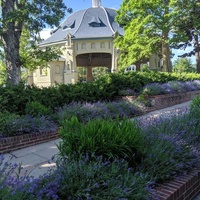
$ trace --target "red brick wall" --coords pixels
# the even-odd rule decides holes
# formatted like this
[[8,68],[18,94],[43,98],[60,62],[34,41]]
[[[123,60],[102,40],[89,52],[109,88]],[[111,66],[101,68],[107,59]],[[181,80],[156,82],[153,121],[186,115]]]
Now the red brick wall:
[[169,181],[155,188],[155,191],[158,196],[158,199],[161,200],[191,200],[200,193],[200,171],[198,170],[194,170],[194,171],[186,175],[181,175],[183,176],[178,177],[171,181]]
[[59,134],[56,132],[53,132],[51,133],[32,134],[27,134],[16,136],[11,137],[3,138],[0,139],[0,154],[5,153],[6,153],[19,149],[30,146],[41,143],[45,142],[59,138]]
[[152,106],[152,107],[147,108],[147,110],[155,110],[160,109],[171,106],[185,102],[191,100],[196,96],[200,95],[200,91],[191,91],[193,92],[188,92],[177,94],[157,95],[159,96],[148,96],[147,98],[150,102]]

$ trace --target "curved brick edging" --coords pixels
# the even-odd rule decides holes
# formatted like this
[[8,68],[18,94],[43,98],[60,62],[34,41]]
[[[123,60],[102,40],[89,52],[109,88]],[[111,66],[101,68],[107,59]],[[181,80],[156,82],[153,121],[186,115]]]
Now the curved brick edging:
[[153,190],[156,192],[156,193],[159,200],[191,200],[197,196],[200,192],[200,170],[193,170],[193,171],[185,175],[180,175],[182,176],[177,177],[173,180],[172,180],[160,185]]
[[174,94],[161,95],[155,96],[148,96],[147,98],[151,104],[152,106],[153,107],[149,107],[145,110],[149,112],[150,111],[156,110],[172,106],[177,104],[184,103],[184,102],[192,100],[194,97],[200,95],[200,91],[198,90],[199,91],[194,91],[182,93]]
[[59,138],[59,135],[57,131],[55,132],[47,133],[33,134],[33,133],[16,136],[11,137],[3,138],[0,139],[0,154],[6,153],[23,148],[41,143],[46,142]]
[[[174,94],[170,94],[153,96],[145,96],[145,99],[150,103],[151,107],[145,107],[144,110],[145,112],[149,112],[161,109],[172,106],[177,104],[184,103],[184,102],[192,100],[194,97],[200,95],[200,90],[196,91],[192,91],[183,93]],[[138,98],[135,96],[122,96],[115,99],[120,100],[134,101]]]

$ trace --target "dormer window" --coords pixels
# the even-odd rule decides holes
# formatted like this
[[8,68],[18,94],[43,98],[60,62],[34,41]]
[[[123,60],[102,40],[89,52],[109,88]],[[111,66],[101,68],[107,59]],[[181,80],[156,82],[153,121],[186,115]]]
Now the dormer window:
[[97,17],[93,17],[92,19],[88,24],[93,27],[100,27],[102,23],[100,19]]
[[72,22],[68,22],[63,26],[63,30],[70,29],[74,28],[75,26],[75,20],[70,21]]

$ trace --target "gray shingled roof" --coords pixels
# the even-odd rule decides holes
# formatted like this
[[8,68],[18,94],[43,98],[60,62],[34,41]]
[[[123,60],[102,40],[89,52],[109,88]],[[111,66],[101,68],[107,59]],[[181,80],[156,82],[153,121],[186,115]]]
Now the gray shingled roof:
[[53,31],[51,36],[40,44],[41,45],[49,44],[59,42],[67,40],[65,39],[68,33],[72,35],[72,39],[77,39],[98,38],[113,37],[113,36],[117,31],[120,35],[124,35],[124,31],[122,27],[121,27],[115,22],[116,10],[108,8],[100,7],[92,7],[87,9],[76,12],[69,16],[58,28]]

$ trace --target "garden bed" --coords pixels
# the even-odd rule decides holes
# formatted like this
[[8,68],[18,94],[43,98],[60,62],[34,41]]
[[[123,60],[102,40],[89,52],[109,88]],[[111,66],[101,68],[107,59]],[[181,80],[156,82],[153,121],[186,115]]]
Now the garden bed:
[[192,200],[199,194],[200,188],[200,171],[198,170],[193,170],[193,171],[185,175],[181,175],[181,176],[175,178],[174,180],[168,181],[165,183],[160,185],[154,189],[159,200]]
[[[0,147],[0,154],[5,153],[6,153],[26,147],[45,142],[58,138],[59,138],[59,136],[57,132],[51,132],[49,133],[31,134],[33,133],[3,138],[0,139],[1,142]],[[193,99],[195,96],[200,95],[200,91],[189,91],[191,92],[187,92],[178,94],[171,94],[152,96],[145,96],[146,100],[150,103],[151,107],[144,107],[144,113],[147,113],[156,110],[168,107],[188,101]],[[116,99],[121,100],[133,101],[137,98],[134,96],[125,96],[123,97],[119,97]]]
[[46,142],[59,138],[59,135],[57,131],[55,132],[47,133],[43,133],[33,134],[33,133],[16,136],[9,137],[3,138],[0,139],[0,154],[8,153],[12,151],[13,151],[27,147],[45,142]]

